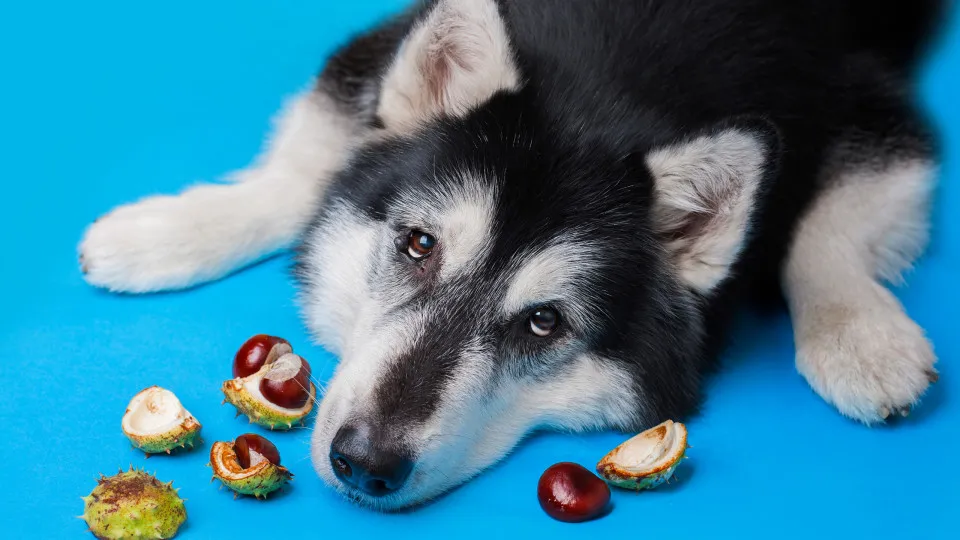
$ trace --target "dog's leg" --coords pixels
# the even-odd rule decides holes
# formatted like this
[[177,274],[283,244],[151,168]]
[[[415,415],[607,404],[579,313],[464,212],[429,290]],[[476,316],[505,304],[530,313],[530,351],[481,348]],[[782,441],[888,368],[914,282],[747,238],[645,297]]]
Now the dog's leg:
[[279,117],[275,133],[264,153],[252,167],[232,175],[232,183],[204,185],[191,188],[176,196],[155,196],[116,209],[94,222],[87,231],[79,247],[82,268],[89,283],[115,291],[144,292],[183,288],[215,279],[293,243],[306,225],[326,186],[358,140],[362,129],[358,122],[347,115],[322,90],[310,90],[292,100]]
[[896,280],[925,246],[928,223],[928,201],[936,171],[933,161],[923,158],[896,158],[885,164],[843,165],[826,179],[828,186],[813,204],[808,214],[800,222],[782,275],[794,324],[798,369],[817,393],[847,416],[871,424],[895,415],[906,415],[936,377],[934,353],[921,328],[907,316],[898,300],[878,280]]

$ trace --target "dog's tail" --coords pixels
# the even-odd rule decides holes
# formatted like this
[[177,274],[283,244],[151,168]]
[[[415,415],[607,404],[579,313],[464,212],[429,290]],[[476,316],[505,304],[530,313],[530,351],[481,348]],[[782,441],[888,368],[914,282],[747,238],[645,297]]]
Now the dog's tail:
[[878,53],[888,60],[898,70],[911,71],[923,59],[929,48],[953,10],[956,0],[849,0],[844,4],[848,7],[846,14],[851,38],[854,42],[854,46]]

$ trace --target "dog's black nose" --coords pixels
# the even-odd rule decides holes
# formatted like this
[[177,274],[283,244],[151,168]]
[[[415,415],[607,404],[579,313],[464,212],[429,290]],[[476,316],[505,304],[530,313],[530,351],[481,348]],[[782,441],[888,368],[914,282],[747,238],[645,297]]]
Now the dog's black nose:
[[397,491],[406,481],[413,467],[413,461],[395,451],[385,448],[382,442],[378,441],[370,425],[363,423],[350,423],[340,428],[335,436],[331,445],[330,456],[331,464],[336,475],[344,484],[358,488],[371,496],[383,496]]

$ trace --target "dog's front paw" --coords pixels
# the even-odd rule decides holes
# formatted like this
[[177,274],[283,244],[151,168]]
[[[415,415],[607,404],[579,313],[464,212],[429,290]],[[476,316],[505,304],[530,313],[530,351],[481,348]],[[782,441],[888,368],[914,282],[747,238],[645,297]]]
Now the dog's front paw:
[[149,198],[137,203],[118,207],[89,226],[78,248],[81,268],[87,283],[113,291],[137,293],[180,288],[194,284],[205,269],[205,263],[214,253],[206,252],[210,244],[206,239],[216,231],[210,231],[202,209],[180,197],[161,196]]
[[897,416],[906,416],[938,375],[934,368],[936,357],[921,328],[907,316],[890,293],[884,289],[883,300],[873,307],[834,305],[819,309],[814,324],[809,324],[798,337],[797,368],[816,392],[845,415],[868,424],[878,423]]

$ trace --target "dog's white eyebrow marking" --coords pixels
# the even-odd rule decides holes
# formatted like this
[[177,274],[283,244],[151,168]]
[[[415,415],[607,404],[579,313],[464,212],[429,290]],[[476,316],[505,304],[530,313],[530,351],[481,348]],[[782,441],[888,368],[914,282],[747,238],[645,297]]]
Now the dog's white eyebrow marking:
[[514,314],[543,302],[560,302],[563,308],[562,317],[572,320],[582,327],[588,327],[594,318],[590,313],[595,300],[590,293],[589,276],[600,268],[602,254],[575,235],[566,235],[541,248],[520,255],[503,301],[503,311],[507,314]]
[[443,262],[440,271],[441,280],[460,274],[484,258],[490,247],[492,239],[492,228],[494,205],[492,194],[479,189],[467,189],[456,194],[438,217],[437,221],[441,235]]
[[421,226],[437,237],[442,260],[439,276],[443,281],[466,272],[484,260],[492,244],[496,191],[496,181],[483,181],[476,173],[460,171],[453,174],[460,177],[452,182],[437,181],[438,186],[430,190],[403,194],[398,199],[398,211],[408,226]]

